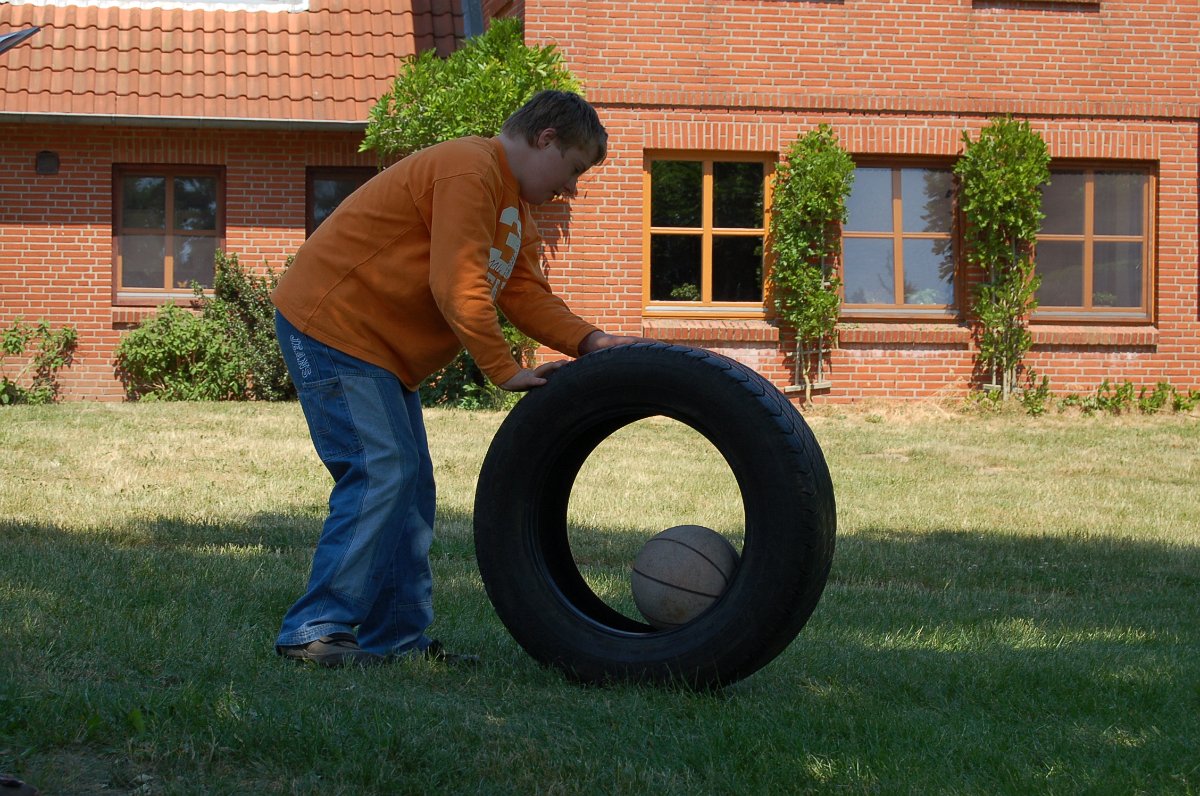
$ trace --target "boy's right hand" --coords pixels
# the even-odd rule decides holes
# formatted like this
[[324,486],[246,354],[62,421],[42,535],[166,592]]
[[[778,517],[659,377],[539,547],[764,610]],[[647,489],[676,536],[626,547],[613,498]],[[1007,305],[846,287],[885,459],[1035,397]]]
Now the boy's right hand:
[[515,375],[498,386],[503,390],[519,392],[526,391],[545,384],[549,375],[564,364],[564,360],[545,362],[534,369],[523,369]]

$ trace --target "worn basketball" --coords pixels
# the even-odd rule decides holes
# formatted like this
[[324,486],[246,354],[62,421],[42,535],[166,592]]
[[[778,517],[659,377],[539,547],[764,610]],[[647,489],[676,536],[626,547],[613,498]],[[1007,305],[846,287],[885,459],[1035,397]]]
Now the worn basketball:
[[687,623],[701,614],[719,598],[731,581],[738,562],[738,552],[725,537],[706,527],[695,525],[681,525],[667,529],[648,540],[635,559],[631,576],[631,586],[635,604],[647,622],[657,629],[669,629]]

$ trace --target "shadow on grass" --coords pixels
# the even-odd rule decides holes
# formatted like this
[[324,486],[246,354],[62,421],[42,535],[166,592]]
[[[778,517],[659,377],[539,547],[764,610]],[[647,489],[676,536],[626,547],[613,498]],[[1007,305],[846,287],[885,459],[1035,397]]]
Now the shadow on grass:
[[[402,789],[439,765],[458,765],[472,781],[512,784],[529,772],[557,772],[535,784],[605,788],[603,760],[622,759],[626,785],[740,783],[769,790],[780,782],[839,784],[863,791],[915,783],[904,771],[978,791],[1004,771],[1013,792],[1050,783],[1047,767],[1074,772],[1066,784],[1109,784],[1115,792],[1195,786],[1194,741],[1200,731],[1200,611],[1200,549],[1127,539],[1016,536],[988,530],[908,534],[874,527],[840,538],[828,589],[807,627],[777,661],[718,697],[648,692],[643,688],[577,689],[531,664],[494,618],[474,569],[468,515],[450,512],[439,518],[444,532],[433,550],[440,624],[478,647],[490,663],[480,674],[446,683],[412,672],[306,674],[278,664],[270,647],[280,616],[303,587],[321,521],[315,517],[265,514],[242,520],[161,518],[117,528],[68,529],[0,520],[0,613],[8,627],[0,669],[0,768],[36,774],[69,790],[72,777],[46,767],[81,748],[106,756],[110,783],[135,782],[137,767],[151,766],[164,780],[251,766],[268,780],[319,758],[363,788]],[[365,773],[340,762],[346,745],[394,749],[404,747],[407,766]],[[450,737],[448,748],[426,748],[423,726],[401,727],[397,715],[437,715]],[[490,749],[484,762],[463,761],[457,752],[469,744]],[[753,738],[754,755],[737,752]]]

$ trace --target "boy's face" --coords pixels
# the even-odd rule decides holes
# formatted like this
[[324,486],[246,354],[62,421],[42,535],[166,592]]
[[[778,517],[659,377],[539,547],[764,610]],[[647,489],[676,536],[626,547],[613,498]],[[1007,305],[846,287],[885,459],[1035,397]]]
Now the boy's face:
[[540,133],[535,142],[529,171],[521,182],[521,193],[524,200],[533,205],[539,205],[559,196],[574,198],[577,191],[577,181],[595,162],[595,152],[593,147],[574,147],[562,149],[554,128],[548,128]]

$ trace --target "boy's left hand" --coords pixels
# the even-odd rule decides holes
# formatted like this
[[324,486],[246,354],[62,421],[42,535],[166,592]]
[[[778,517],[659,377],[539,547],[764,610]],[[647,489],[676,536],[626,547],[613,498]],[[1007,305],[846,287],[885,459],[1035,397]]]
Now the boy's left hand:
[[548,375],[563,365],[566,361],[559,360],[544,363],[533,369],[523,369],[515,375],[498,386],[502,389],[508,391],[522,392],[546,384]]
[[630,344],[649,342],[654,342],[650,339],[643,337],[612,335],[596,330],[585,337],[579,347],[579,353],[583,355],[606,348]]

